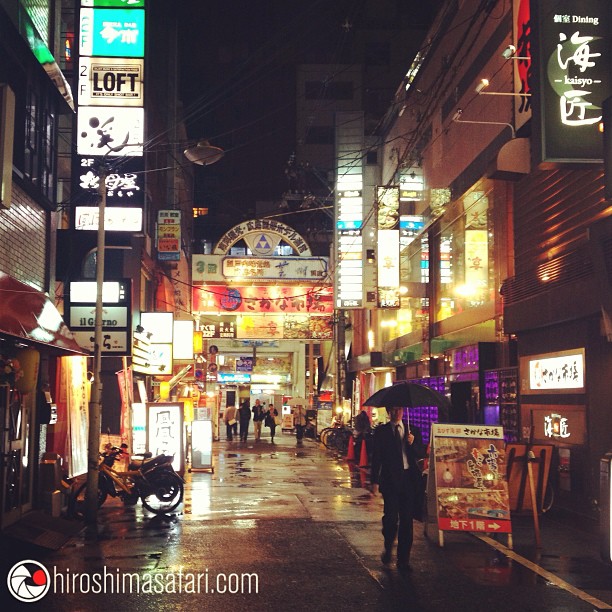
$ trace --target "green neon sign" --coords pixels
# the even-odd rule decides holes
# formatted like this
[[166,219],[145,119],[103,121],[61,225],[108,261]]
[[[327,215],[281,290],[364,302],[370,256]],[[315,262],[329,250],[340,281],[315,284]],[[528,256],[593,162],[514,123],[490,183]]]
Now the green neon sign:
[[145,43],[145,11],[137,9],[104,9],[82,8],[80,18],[80,54],[86,56],[123,57],[144,57]]
[[106,7],[129,8],[144,8],[145,4],[145,0],[81,0],[81,6],[86,7]]

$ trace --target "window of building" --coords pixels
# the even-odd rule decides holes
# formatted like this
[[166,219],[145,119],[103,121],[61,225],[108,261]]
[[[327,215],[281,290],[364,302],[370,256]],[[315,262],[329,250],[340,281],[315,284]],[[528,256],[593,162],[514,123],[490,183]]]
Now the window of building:
[[349,81],[307,81],[305,84],[305,98],[313,100],[323,99],[328,100],[353,100],[353,83]]
[[481,306],[494,299],[494,272],[493,227],[489,207],[490,201],[489,192],[481,184],[450,205],[435,241],[438,272],[436,280],[436,320],[440,321],[469,309]]
[[332,145],[334,142],[335,132],[333,126],[310,126],[307,130],[304,140],[305,144],[319,144]]

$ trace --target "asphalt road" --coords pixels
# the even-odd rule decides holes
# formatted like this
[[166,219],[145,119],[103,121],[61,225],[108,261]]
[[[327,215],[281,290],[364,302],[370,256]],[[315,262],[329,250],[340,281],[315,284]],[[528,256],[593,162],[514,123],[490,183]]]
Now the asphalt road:
[[574,538],[559,538],[561,528],[550,519],[542,520],[542,550],[534,549],[532,525],[522,519],[513,523],[514,547],[509,551],[506,539],[446,533],[442,548],[431,524],[426,537],[422,524],[416,523],[412,574],[380,565],[382,500],[367,491],[368,473],[309,440],[301,447],[286,433],[274,445],[265,439],[258,443],[217,442],[214,449],[214,471],[187,472],[185,502],[174,514],[158,518],[150,514],[139,505],[127,508],[117,500],[110,500],[100,509],[98,529],[85,529],[56,552],[13,545],[4,549],[4,561],[27,558],[42,563],[49,573],[50,589],[40,602],[21,604],[8,593],[2,580],[2,610],[89,611],[127,609],[134,612],[183,610],[250,611],[322,610],[359,612],[366,610],[455,611],[587,611],[612,608],[612,568],[596,559],[597,536],[577,530]]

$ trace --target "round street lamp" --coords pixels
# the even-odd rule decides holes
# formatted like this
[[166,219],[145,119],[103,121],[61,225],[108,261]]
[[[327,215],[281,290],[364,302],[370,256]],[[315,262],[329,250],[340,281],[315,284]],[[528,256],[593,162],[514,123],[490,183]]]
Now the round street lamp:
[[188,160],[195,164],[205,166],[213,164],[220,160],[224,156],[224,151],[220,148],[212,145],[206,140],[201,140],[196,144],[185,149],[183,153]]

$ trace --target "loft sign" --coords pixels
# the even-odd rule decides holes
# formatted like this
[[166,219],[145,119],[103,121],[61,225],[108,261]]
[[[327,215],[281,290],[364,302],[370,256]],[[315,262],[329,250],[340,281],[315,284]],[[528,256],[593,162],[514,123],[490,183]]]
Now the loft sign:
[[144,59],[95,58],[81,57],[79,67],[79,103],[83,106],[143,106],[143,85]]

